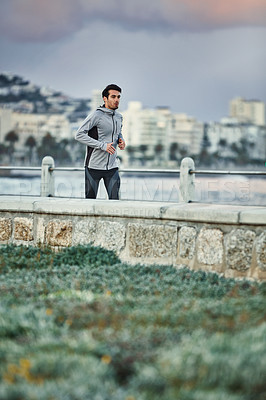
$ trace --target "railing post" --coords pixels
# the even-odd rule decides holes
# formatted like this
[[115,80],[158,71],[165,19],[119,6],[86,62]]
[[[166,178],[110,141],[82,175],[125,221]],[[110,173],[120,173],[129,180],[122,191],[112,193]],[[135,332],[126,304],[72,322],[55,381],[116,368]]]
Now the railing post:
[[180,170],[180,185],[179,190],[181,197],[181,201],[188,203],[194,201],[195,201],[195,175],[188,172],[191,170],[195,170],[195,166],[194,161],[192,158],[186,157],[181,161]]
[[41,182],[41,196],[44,197],[53,197],[54,195],[55,190],[54,179],[54,174],[52,169],[54,168],[54,159],[50,156],[45,156],[42,161]]

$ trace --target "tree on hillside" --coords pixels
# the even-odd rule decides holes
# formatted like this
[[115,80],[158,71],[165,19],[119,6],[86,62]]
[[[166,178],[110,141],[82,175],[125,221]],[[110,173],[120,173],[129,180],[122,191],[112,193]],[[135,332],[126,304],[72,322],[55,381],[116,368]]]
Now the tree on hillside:
[[129,163],[132,164],[134,162],[136,149],[134,146],[130,145],[129,144],[126,148],[126,150],[129,156]]
[[29,136],[26,141],[25,144],[26,147],[28,147],[28,158],[30,163],[32,163],[33,155],[33,150],[35,146],[36,148],[36,143],[37,145],[35,138],[33,136]]
[[6,146],[2,143],[0,143],[0,156],[1,156],[0,160],[0,164],[4,163],[3,162],[3,158],[4,159],[7,152],[7,150]]
[[199,162],[206,166],[210,166],[212,162],[211,159],[211,157],[208,151],[208,147],[209,148],[211,144],[209,139],[208,134],[209,125],[206,123],[204,123],[203,130],[203,138],[201,144],[201,148],[200,152],[198,156]]
[[8,132],[5,137],[5,141],[9,143],[8,148],[8,152],[10,163],[12,163],[13,159],[14,150],[15,148],[15,144],[19,139],[19,137],[15,130],[12,130]]
[[139,150],[141,154],[141,164],[144,165],[145,165],[146,161],[146,156],[147,158],[146,154],[148,150],[148,146],[144,144],[142,144],[139,146]]
[[39,158],[41,159],[46,156],[51,156],[54,158],[55,162],[62,163],[62,162],[67,163],[71,162],[71,157],[69,153],[66,148],[66,142],[64,138],[61,142],[57,142],[55,138],[48,132],[42,139],[41,144],[37,149],[37,153]]
[[70,140],[65,138],[66,139],[62,139],[58,144],[59,152],[58,159],[60,162],[61,163],[71,163],[72,161],[72,154],[73,149],[71,146],[71,142]]
[[179,147],[178,143],[174,142],[172,143],[171,143],[169,151],[169,158],[171,161],[175,161],[179,159],[178,158]]
[[231,146],[232,151],[236,154],[236,156],[235,160],[238,165],[244,165],[248,164],[251,160],[250,153],[250,149],[254,146],[253,142],[251,145],[245,138],[243,138],[237,143],[233,143]]
[[164,146],[160,143],[158,143],[154,146],[155,160],[157,160],[158,162],[162,161],[163,157]]

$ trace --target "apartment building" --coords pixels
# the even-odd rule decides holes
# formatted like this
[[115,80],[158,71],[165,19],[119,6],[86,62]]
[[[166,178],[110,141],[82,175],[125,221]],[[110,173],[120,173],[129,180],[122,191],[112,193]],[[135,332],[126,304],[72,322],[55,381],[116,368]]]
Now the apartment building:
[[266,126],[260,126],[253,123],[244,123],[240,124],[236,118],[224,118],[219,122],[215,122],[208,124],[207,133],[209,144],[208,152],[213,154],[218,153],[220,157],[234,157],[235,155],[234,148],[241,145],[241,143],[245,143],[248,149],[249,156],[251,160],[266,160]]
[[12,110],[11,110],[7,108],[0,108],[0,143],[3,143],[6,135],[9,131],[11,131],[13,127],[12,116]]
[[195,118],[183,113],[178,114],[174,114],[171,116],[172,122],[172,129],[170,130],[169,143],[177,143],[179,148],[182,150],[182,153],[188,156],[194,155],[199,153],[200,151],[203,138],[203,123],[196,120]]
[[33,114],[12,112],[11,117],[11,129],[14,129],[17,133],[19,137],[19,140],[16,147],[23,147],[26,141],[29,136],[33,136],[37,143],[49,132],[53,136],[59,140],[64,139],[68,139],[71,137],[71,133],[70,124],[68,120],[64,115],[58,114]]
[[[159,163],[163,160],[168,160],[170,130],[171,126],[171,114],[168,107],[159,107],[155,109],[151,109],[143,108],[141,102],[135,101],[128,102],[128,109],[122,112],[123,118],[123,135],[126,141],[128,149],[135,149],[138,158],[141,159],[144,155],[143,153],[145,148],[145,158],[152,158],[157,159]],[[127,159],[128,154],[124,154],[123,160]]]
[[143,108],[141,102],[133,101],[128,104],[127,110],[123,112],[123,134],[128,146],[137,148],[144,145],[148,148],[144,156],[154,156],[158,155],[158,148],[160,151],[159,157],[166,161],[169,160],[169,154],[172,143],[176,143],[178,148],[182,151],[183,155],[190,155],[197,154],[200,150],[203,134],[203,124],[195,119],[185,114],[172,114],[168,107],[158,107],[155,109],[149,109]]
[[248,100],[238,97],[231,100],[229,104],[229,116],[237,119],[241,123],[251,123],[257,125],[262,126],[266,124],[265,113],[265,105],[262,101],[256,100]]
[[102,93],[102,91],[98,89],[93,89],[95,90],[92,90],[91,102],[90,104],[91,110],[92,112],[96,110],[97,108],[103,104]]

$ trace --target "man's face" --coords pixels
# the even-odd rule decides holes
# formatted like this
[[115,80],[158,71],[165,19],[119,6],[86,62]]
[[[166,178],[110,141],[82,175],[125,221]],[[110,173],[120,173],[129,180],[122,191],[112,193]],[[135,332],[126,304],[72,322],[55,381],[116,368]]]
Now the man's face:
[[121,94],[119,91],[115,90],[109,90],[109,94],[108,98],[106,97],[103,98],[105,105],[105,107],[110,109],[112,110],[116,110],[119,106],[119,105]]

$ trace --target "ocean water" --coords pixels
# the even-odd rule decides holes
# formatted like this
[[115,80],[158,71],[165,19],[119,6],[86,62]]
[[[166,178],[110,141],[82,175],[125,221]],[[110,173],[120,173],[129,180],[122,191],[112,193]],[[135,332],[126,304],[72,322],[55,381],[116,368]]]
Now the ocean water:
[[[195,181],[196,191],[196,201],[204,203],[208,203],[250,205],[257,205],[266,206],[266,177],[262,177],[217,175],[208,176],[196,175]],[[137,176],[121,173],[121,183],[120,196],[121,200],[161,201],[166,202],[179,202],[179,177],[160,175],[149,175]],[[14,195],[27,196],[31,195],[40,196],[40,185],[41,181],[40,176],[34,176],[24,173],[24,176],[12,176],[6,177],[0,176],[0,195]],[[55,171],[55,196],[59,197],[76,198],[84,198],[84,173],[79,171],[69,172]],[[102,199],[107,199],[105,188],[101,181],[97,198]]]

